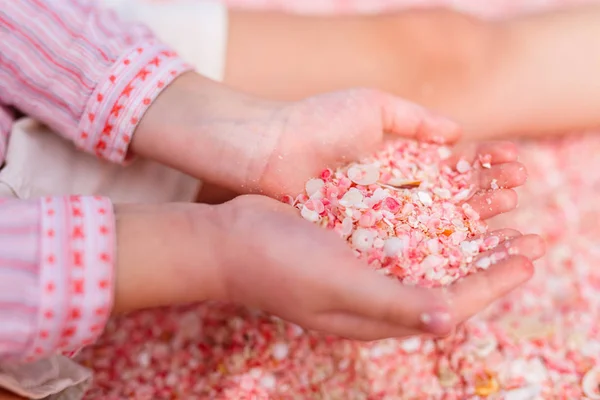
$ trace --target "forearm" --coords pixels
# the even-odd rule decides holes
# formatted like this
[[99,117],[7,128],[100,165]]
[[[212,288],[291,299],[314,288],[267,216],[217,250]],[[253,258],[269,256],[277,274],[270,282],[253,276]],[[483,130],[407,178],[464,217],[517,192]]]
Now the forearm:
[[412,10],[404,12],[372,16],[344,16],[332,18],[237,11],[230,11],[229,39],[225,83],[252,93],[278,99],[297,99],[324,92],[356,87],[368,87],[386,91],[436,110],[458,121],[468,131],[489,129],[491,120],[505,122],[500,116],[481,113],[487,107],[476,100],[481,94],[480,81],[492,74],[496,57],[498,37],[497,27],[457,13],[444,10]]
[[355,86],[373,87],[391,92],[435,110],[457,121],[464,127],[467,137],[478,138],[512,135],[538,136],[600,126],[600,80],[593,79],[600,68],[600,8],[596,6],[523,17],[507,21],[486,22],[445,10],[410,11],[382,16],[323,18],[260,13],[230,12],[230,37],[225,81],[235,87],[274,98],[294,99],[321,92]]
[[167,204],[165,205],[119,205],[115,207],[117,226],[117,255],[115,287],[115,298],[113,313],[120,313],[154,307],[185,304],[219,298],[221,291],[218,278],[219,242],[221,238],[217,213],[215,207],[192,204]]
[[600,6],[589,6],[524,17],[506,22],[504,29],[506,33],[507,43],[500,67],[495,78],[485,86],[486,93],[491,105],[501,111],[504,117],[529,136],[562,133],[574,130],[580,130],[600,127],[600,81],[597,77],[600,70]]
[[245,192],[257,189],[248,187],[247,176],[257,175],[254,170],[268,157],[273,147],[273,136],[265,132],[265,122],[272,118],[273,103],[235,90],[194,73],[186,73],[180,77],[152,104],[139,125],[131,145],[134,153],[147,157],[205,181],[219,185],[238,192]]
[[[363,85],[385,87],[386,83],[382,68],[392,64],[382,60],[384,46],[376,30],[377,18],[357,16],[327,17],[317,16],[304,16],[274,12],[253,12],[230,10],[229,15],[229,29],[225,76],[225,82],[242,90],[275,99],[296,100],[319,93]],[[401,65],[394,68],[402,69]]]

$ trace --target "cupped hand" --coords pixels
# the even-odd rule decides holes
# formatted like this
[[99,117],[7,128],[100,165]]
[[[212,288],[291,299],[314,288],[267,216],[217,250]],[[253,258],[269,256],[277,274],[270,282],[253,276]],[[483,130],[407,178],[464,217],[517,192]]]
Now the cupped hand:
[[386,135],[415,139],[421,141],[443,143],[451,143],[459,138],[460,132],[456,124],[421,107],[391,95],[371,90],[358,89],[316,96],[299,102],[285,105],[276,112],[270,124],[277,138],[268,158],[257,161],[257,176],[252,179],[258,183],[257,192],[273,196],[285,194],[299,193],[304,187],[305,182],[326,167],[334,167],[352,162],[380,150]]
[[426,142],[452,143],[459,138],[460,132],[456,124],[419,106],[388,94],[368,89],[355,89],[312,97],[299,102],[289,103],[268,103],[260,107],[260,111],[247,118],[239,118],[236,123],[228,127],[228,137],[237,137],[244,142],[244,148],[237,160],[223,160],[230,164],[243,166],[228,174],[229,178],[221,177],[203,189],[198,201],[216,203],[215,199],[224,200],[238,194],[263,194],[277,199],[286,194],[300,193],[306,181],[327,167],[334,168],[372,154],[381,148],[385,137],[410,138]]
[[532,261],[543,254],[543,244],[537,236],[523,236],[511,229],[489,233],[499,238],[498,248],[489,252],[503,252],[499,262],[489,268],[442,289],[428,289],[406,286],[388,277],[375,273],[362,261],[358,260],[344,241],[334,234],[299,218],[295,209],[264,196],[242,196],[218,207],[224,229],[222,260],[220,271],[221,291],[220,299],[258,308],[305,327],[350,338],[365,340],[426,334],[445,335],[457,325],[524,282],[533,274]]

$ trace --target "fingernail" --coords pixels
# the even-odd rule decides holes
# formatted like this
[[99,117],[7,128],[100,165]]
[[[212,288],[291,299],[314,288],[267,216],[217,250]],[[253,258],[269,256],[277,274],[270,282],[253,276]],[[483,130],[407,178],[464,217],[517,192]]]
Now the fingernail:
[[444,335],[452,329],[451,320],[451,316],[449,312],[439,311],[434,312],[421,314],[420,319],[427,331],[437,335]]

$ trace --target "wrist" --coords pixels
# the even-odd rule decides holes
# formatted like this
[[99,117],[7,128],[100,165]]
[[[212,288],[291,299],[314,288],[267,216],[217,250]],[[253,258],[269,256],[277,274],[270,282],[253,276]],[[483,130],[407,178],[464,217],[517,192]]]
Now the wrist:
[[132,142],[132,150],[140,155],[157,161],[195,177],[235,191],[244,191],[248,176],[252,176],[253,160],[268,158],[269,134],[265,130],[266,123],[277,104],[238,92],[195,73],[186,73],[173,82],[171,86],[164,91],[150,108],[140,123]]
[[219,263],[219,226],[214,207],[194,204],[168,204],[164,205],[115,205],[117,229],[117,253],[114,314],[148,308],[192,303],[219,298],[220,294]]

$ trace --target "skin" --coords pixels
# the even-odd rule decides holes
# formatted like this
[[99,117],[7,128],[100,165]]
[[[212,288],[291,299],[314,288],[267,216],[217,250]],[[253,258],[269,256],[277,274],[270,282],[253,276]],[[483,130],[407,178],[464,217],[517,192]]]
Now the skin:
[[[420,333],[445,334],[474,313],[527,280],[533,274],[531,261],[544,254],[543,244],[538,236],[524,236],[512,231],[501,236],[513,237],[516,254],[482,273],[462,281],[446,291],[408,288],[368,270],[335,235],[299,218],[295,210],[271,198],[281,194],[301,192],[305,181],[323,168],[352,160],[377,148],[386,135],[424,140],[455,141],[460,133],[455,124],[407,101],[372,90],[354,90],[323,95],[296,102],[270,102],[240,93],[191,73],[180,77],[150,108],[140,125],[132,143],[135,152],[237,191],[242,196],[218,205],[182,204],[117,207],[119,252],[115,312],[216,299],[259,308],[306,327],[362,340],[412,335]],[[480,154],[492,155],[492,168],[475,173],[474,182],[480,189],[468,202],[486,219],[516,207],[516,195],[512,188],[524,184],[526,177],[524,166],[517,162],[516,146],[505,142],[460,146],[449,162],[452,167],[460,157],[473,160]],[[419,321],[423,312],[435,316],[428,325]],[[488,191],[494,178],[505,189]],[[168,129],[172,133],[167,137],[161,134]]]
[[410,10],[373,16],[326,17],[289,15],[273,12],[231,11],[225,83],[244,91],[273,99],[296,100],[319,93],[359,86],[388,91],[453,119],[463,128],[467,139],[484,139],[514,137],[546,137],[600,126],[600,81],[595,78],[600,67],[600,5],[589,5],[495,21],[485,21],[445,9]]

